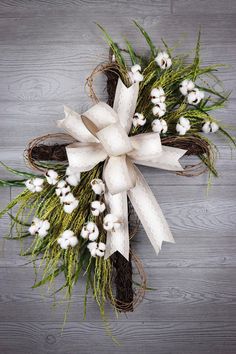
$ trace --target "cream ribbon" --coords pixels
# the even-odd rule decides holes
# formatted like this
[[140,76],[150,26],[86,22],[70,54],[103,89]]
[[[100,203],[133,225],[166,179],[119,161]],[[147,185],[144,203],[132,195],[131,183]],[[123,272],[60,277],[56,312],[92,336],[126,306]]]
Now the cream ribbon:
[[81,115],[73,111],[69,107],[64,106],[65,118],[57,122],[58,126],[67,131],[77,142],[68,146],[66,150],[70,168],[79,172],[89,171],[100,162],[104,161],[103,177],[106,187],[105,199],[110,213],[114,214],[119,218],[121,225],[119,229],[107,233],[107,238],[105,258],[110,257],[115,251],[119,251],[128,261],[129,257],[129,240],[127,194],[157,254],[161,248],[163,241],[174,242],[174,240],[165,218],[152,192],[141,173],[133,163],[167,170],[178,171],[183,170],[178,160],[185,154],[185,150],[161,145],[159,133],[145,133],[129,137],[128,134],[130,130],[139,92],[139,84],[135,83],[127,88],[119,78],[117,86],[113,108],[103,102],[100,102]]

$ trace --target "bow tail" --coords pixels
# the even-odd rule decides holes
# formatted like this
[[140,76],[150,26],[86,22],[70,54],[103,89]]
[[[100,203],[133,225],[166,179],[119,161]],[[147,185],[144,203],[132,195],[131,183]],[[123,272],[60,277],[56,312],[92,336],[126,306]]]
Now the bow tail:
[[129,239],[128,216],[127,195],[127,191],[113,195],[108,192],[105,195],[105,200],[109,208],[109,212],[115,215],[120,219],[121,223],[120,227],[113,231],[107,232],[107,239],[106,244],[105,259],[109,258],[114,252],[118,251],[129,261]]
[[128,196],[143,226],[156,253],[158,254],[161,248],[163,241],[174,243],[175,242],[172,235],[165,218],[158,203],[157,202],[150,188],[142,175],[138,169],[134,166],[136,174],[136,186],[128,191]]

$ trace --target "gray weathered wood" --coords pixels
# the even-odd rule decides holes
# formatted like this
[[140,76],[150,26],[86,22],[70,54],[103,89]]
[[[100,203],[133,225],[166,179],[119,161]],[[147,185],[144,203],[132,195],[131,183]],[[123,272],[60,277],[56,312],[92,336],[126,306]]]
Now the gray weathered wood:
[[[153,353],[165,353],[190,354],[208,353],[211,351],[215,354],[224,354],[227,347],[227,354],[235,354],[235,336],[236,322],[205,322],[189,321],[187,325],[177,321],[171,322],[167,321],[163,321],[152,322],[148,321],[128,322],[124,323],[116,322],[111,325],[115,338],[119,340],[120,345],[118,347],[105,333],[105,325],[101,322],[69,322],[62,332],[60,325],[54,322],[46,323],[30,322],[8,322],[0,325],[0,339],[3,344],[2,347],[4,354],[10,354],[15,353],[15,347],[18,354],[47,353],[68,354],[72,353],[99,354],[107,353],[111,352],[115,354],[126,353],[148,354]],[[7,335],[11,332],[11,337]]]
[[188,13],[193,14],[210,14],[219,14],[223,15],[228,14],[235,14],[236,12],[236,5],[235,1],[227,0],[221,2],[221,1],[210,0],[204,1],[206,0],[201,0],[197,2],[193,0],[172,0],[172,5],[173,13],[176,14]]
[[[125,322],[127,317],[129,322],[138,320],[142,321],[180,321],[185,322],[194,320],[203,322],[214,321],[228,321],[229,317],[235,318],[236,314],[236,303],[235,299],[236,293],[235,274],[230,269],[210,268],[197,268],[193,269],[189,268],[161,268],[152,265],[144,267],[147,274],[149,286],[156,290],[147,292],[143,301],[136,309],[135,312],[127,315],[121,314],[118,320]],[[33,289],[30,288],[34,279],[34,273],[33,269],[27,268],[10,268],[1,268],[0,276],[1,282],[5,285],[1,292],[1,300],[0,304],[1,316],[1,321],[5,322],[12,321],[35,321],[35,317],[39,322],[50,321],[56,321],[61,322],[65,313],[66,307],[66,300],[63,301],[64,294],[62,293],[57,295],[58,303],[54,311],[51,310],[54,303],[54,299],[47,294],[47,288]],[[74,292],[68,315],[68,321],[81,321],[83,318],[83,296],[85,289],[85,284],[82,279],[76,286]],[[97,305],[91,295],[88,297],[87,320],[100,321],[99,310]],[[116,316],[107,303],[106,312],[111,322],[115,321]],[[51,290],[57,290],[62,283],[62,277],[58,277],[55,282],[55,286]]]

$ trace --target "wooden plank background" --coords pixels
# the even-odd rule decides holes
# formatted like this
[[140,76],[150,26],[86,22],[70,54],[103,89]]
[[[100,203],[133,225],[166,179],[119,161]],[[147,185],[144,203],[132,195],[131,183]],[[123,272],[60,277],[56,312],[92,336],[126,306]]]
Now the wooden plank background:
[[[156,289],[147,293],[143,302],[134,313],[116,318],[108,306],[107,312],[113,333],[122,345],[116,346],[107,335],[92,298],[88,299],[88,313],[86,322],[82,318],[83,301],[80,294],[84,284],[76,289],[63,333],[61,331],[65,307],[64,300],[54,309],[53,301],[47,294],[43,296],[41,290],[31,290],[34,274],[32,266],[19,256],[19,243],[2,239],[7,232],[9,221],[7,217],[1,219],[0,260],[0,354],[67,354],[76,353],[91,354],[95,353],[166,354],[236,354],[236,235],[236,161],[225,141],[217,137],[219,148],[218,168],[220,177],[212,181],[212,186],[207,195],[207,176],[186,179],[167,172],[141,168],[161,205],[176,239],[176,244],[166,244],[157,258],[142,229],[134,241],[134,246],[143,260],[150,286]],[[135,19],[144,26],[158,45],[162,36],[171,44],[179,42],[184,52],[190,51],[194,44],[198,27],[202,25],[202,57],[206,64],[220,62],[228,65],[220,74],[227,88],[234,90],[236,82],[235,68],[236,44],[236,2],[231,0],[102,0],[1,0],[0,8],[0,159],[13,167],[23,168],[22,152],[28,140],[37,135],[56,131],[55,120],[62,116],[64,103],[81,112],[91,104],[84,88],[85,79],[93,68],[107,57],[107,49],[95,24],[96,21],[107,28],[115,40],[122,45],[122,36],[126,36],[140,52],[146,50],[145,43],[130,20]],[[231,128],[235,121],[236,91],[233,91],[227,109],[216,113]],[[0,189],[0,205],[1,209],[20,190]],[[99,94],[103,97],[102,80],[97,85]],[[10,177],[5,171],[0,170],[0,178]]]

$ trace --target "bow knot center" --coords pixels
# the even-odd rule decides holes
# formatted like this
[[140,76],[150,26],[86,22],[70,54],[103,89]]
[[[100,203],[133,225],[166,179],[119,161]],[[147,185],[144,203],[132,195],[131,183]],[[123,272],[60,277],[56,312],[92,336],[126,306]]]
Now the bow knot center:
[[114,156],[114,157],[123,155],[127,154],[133,150],[133,147],[130,139],[127,134],[126,130],[118,123],[113,123],[102,129],[97,132],[96,135],[106,152],[108,156]]

